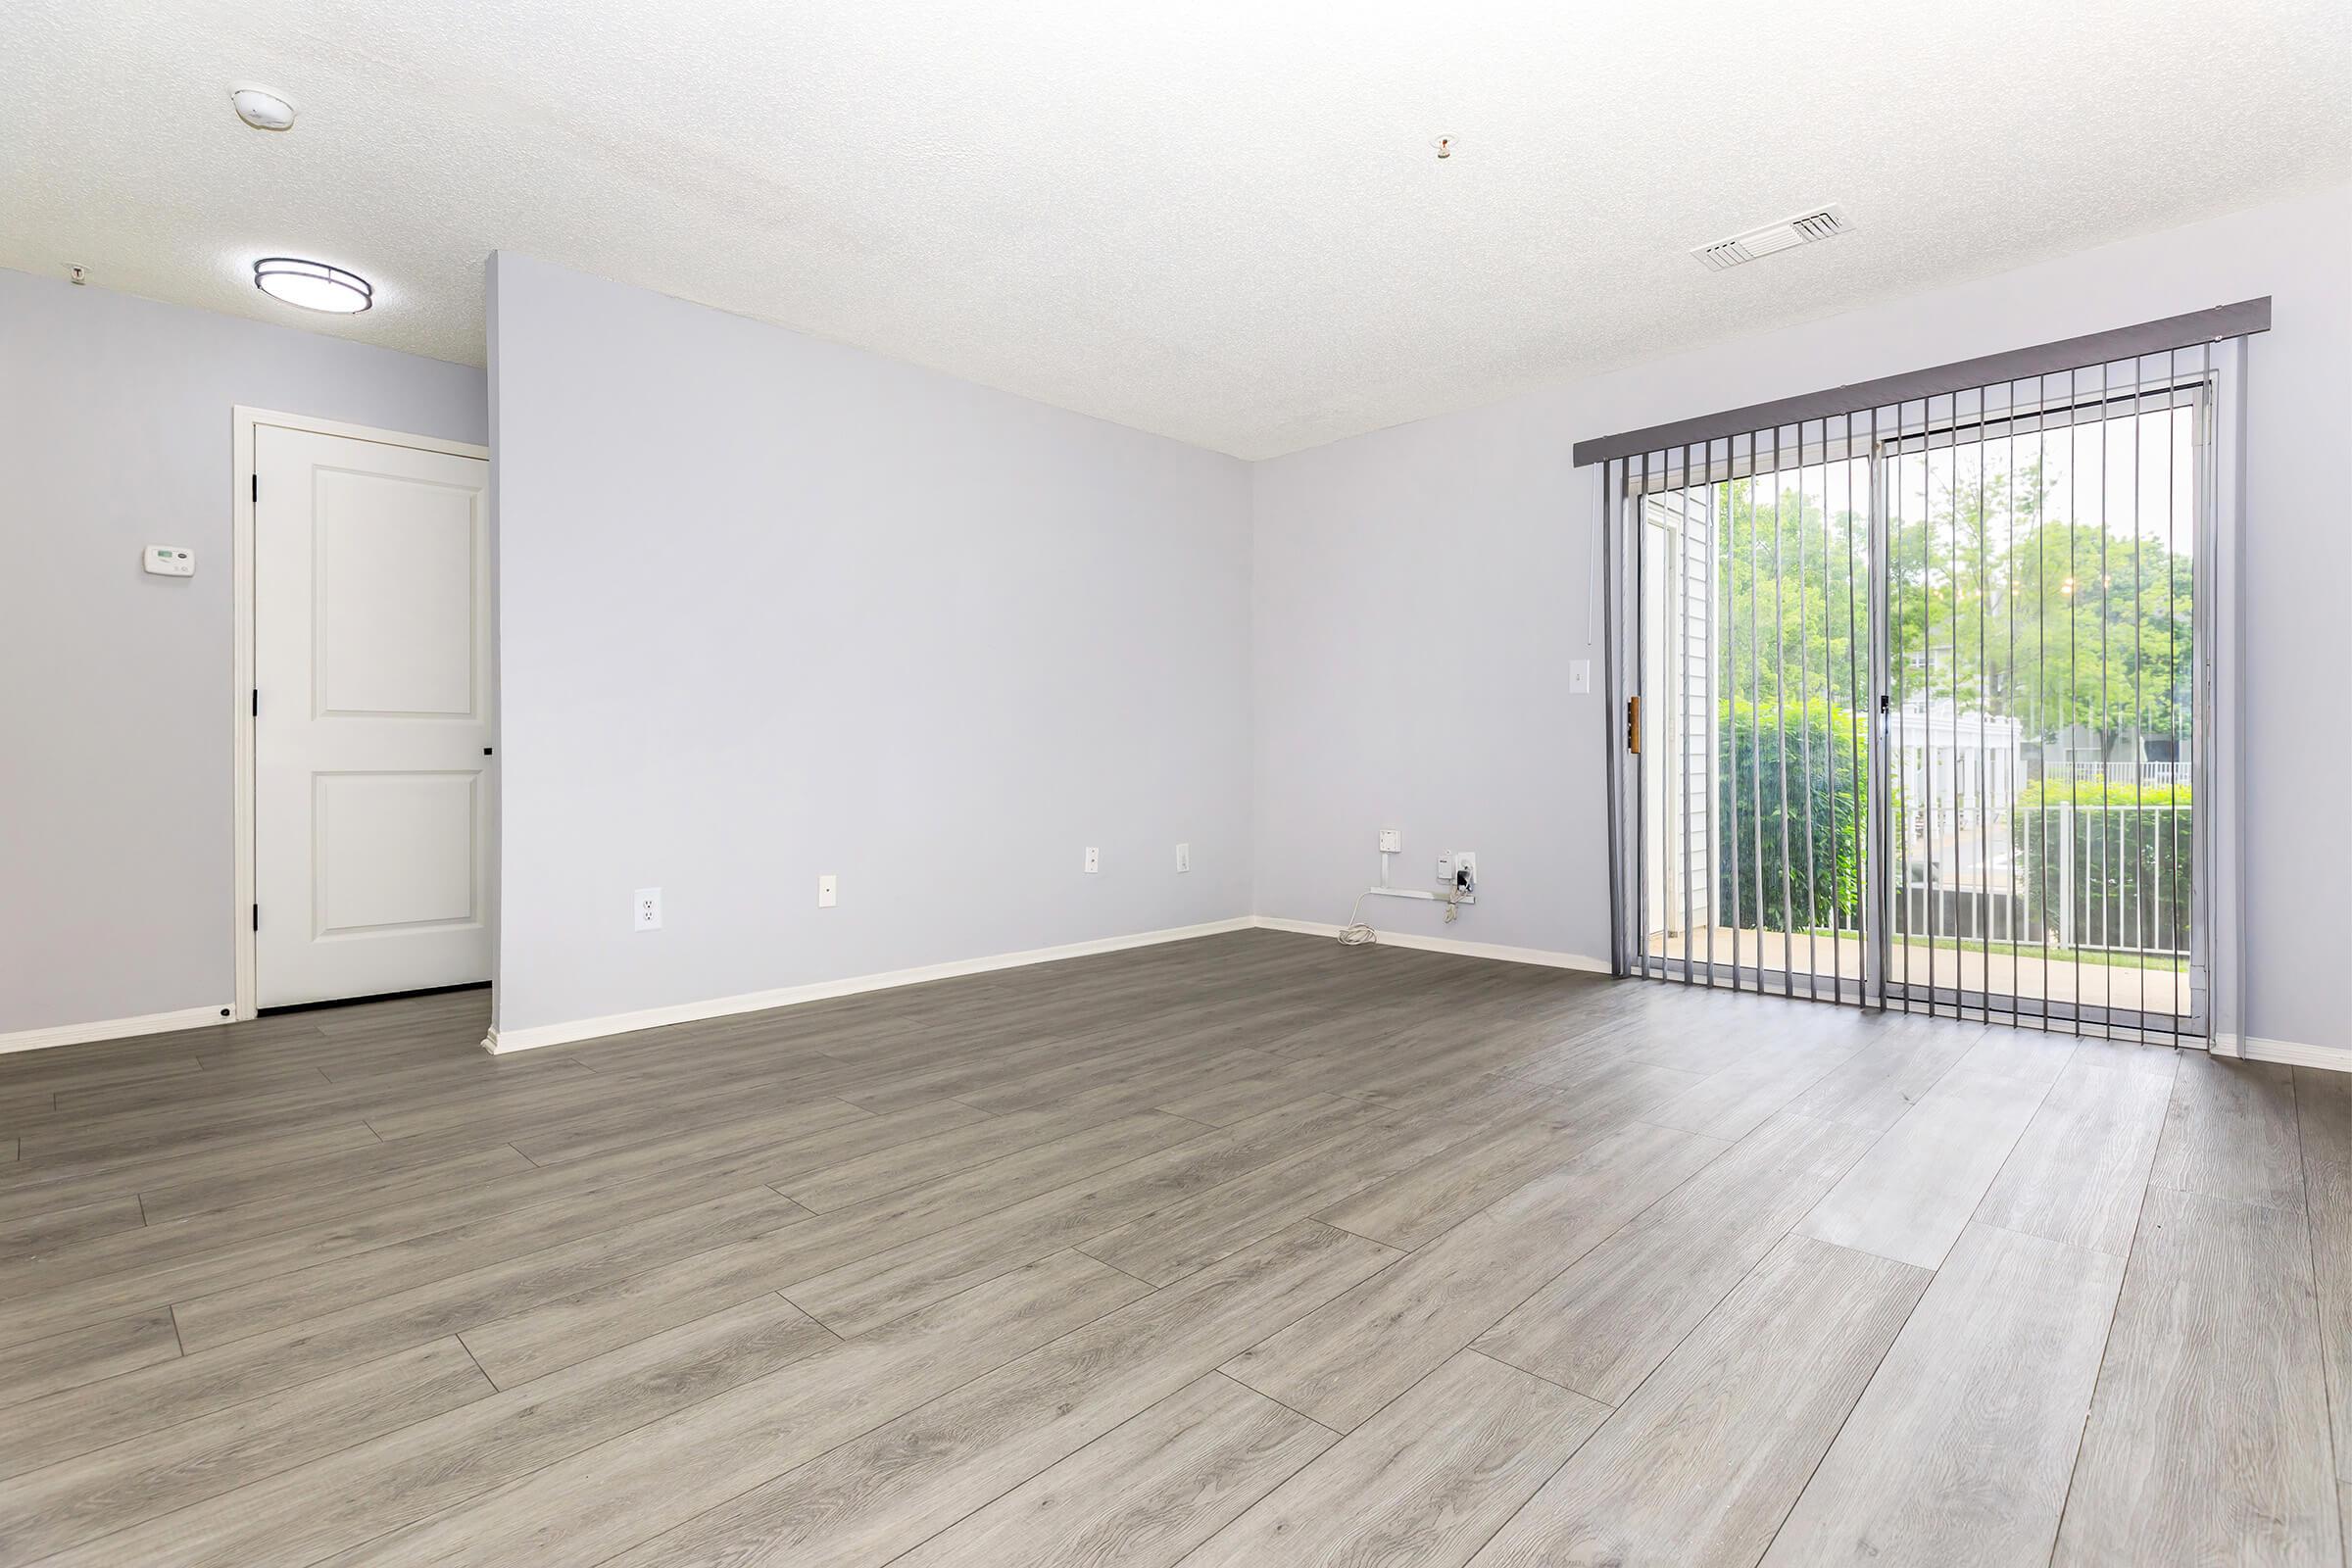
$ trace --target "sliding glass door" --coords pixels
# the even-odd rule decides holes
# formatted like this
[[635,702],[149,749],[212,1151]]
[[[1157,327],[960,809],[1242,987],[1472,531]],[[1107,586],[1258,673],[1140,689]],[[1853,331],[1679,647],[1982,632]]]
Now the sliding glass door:
[[1624,696],[1626,772],[1618,801],[1620,960],[1633,972],[1687,983],[2117,1034],[2201,1035],[2207,1018],[2198,795],[2208,701],[2200,603],[2212,514],[2214,373],[2201,348],[1987,385],[1621,459],[1609,464],[1618,688]]
[[1639,479],[1643,643],[1634,719],[1642,778],[1642,830],[1647,865],[1640,948],[1648,969],[1779,993],[1858,1000],[1865,979],[1866,776],[1873,746],[1861,717],[1869,672],[1869,461],[1836,428],[1830,440],[1817,428],[1745,438],[1708,460],[1693,450],[1688,469],[1659,466]]

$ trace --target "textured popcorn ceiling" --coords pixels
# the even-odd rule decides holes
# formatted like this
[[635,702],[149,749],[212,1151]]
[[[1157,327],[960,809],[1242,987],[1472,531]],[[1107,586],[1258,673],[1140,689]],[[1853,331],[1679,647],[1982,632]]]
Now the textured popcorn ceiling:
[[[778,322],[1244,457],[1267,456],[1695,343],[1797,320],[2352,176],[2352,7],[2339,0],[2008,0],[1394,4],[1387,0],[11,0],[0,12],[0,265],[52,274],[81,262],[97,284],[479,364],[485,258],[501,247]],[[248,262],[276,252],[356,268],[378,284],[378,309],[349,320],[301,314],[254,291]],[[1689,247],[1838,199],[1857,232],[1716,276]],[[252,132],[231,116],[226,84],[270,83],[303,108],[291,134]],[[1446,163],[1428,145],[1440,131],[1459,139]]]

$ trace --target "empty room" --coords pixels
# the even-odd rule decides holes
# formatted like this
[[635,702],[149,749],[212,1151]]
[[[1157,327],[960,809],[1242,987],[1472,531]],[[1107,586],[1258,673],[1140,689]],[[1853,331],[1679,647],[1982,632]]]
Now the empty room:
[[2352,815],[2325,804],[2352,775],[2352,13],[2337,0],[1660,4],[708,0],[15,0],[0,22],[0,1567],[752,1564],[920,1568],[2170,1568],[2345,1564],[2352,1465]]

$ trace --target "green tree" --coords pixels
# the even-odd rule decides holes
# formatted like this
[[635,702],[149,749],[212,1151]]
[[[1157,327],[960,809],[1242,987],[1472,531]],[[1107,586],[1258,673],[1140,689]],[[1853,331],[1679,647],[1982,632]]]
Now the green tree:
[[[1897,697],[1949,701],[1961,710],[2020,719],[2034,735],[2080,723],[2111,735],[2134,729],[2186,732],[2191,671],[2193,558],[2160,533],[2132,537],[2051,515],[2049,485],[2036,462],[2010,471],[1942,473],[1926,511],[1895,509],[1887,532],[1890,672]],[[1867,478],[1858,463],[1715,484],[1707,496],[1715,542],[1720,699],[1769,706],[1819,701],[1860,711],[1868,682]]]

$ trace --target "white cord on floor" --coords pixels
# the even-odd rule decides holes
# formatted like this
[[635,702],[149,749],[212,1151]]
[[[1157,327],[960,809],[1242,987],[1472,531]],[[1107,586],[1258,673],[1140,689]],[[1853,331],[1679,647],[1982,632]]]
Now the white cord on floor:
[[1377,943],[1377,933],[1371,926],[1360,921],[1358,917],[1365,893],[1360,892],[1350,912],[1350,922],[1340,931],[1337,939],[1342,946],[1358,946],[1373,945]]

